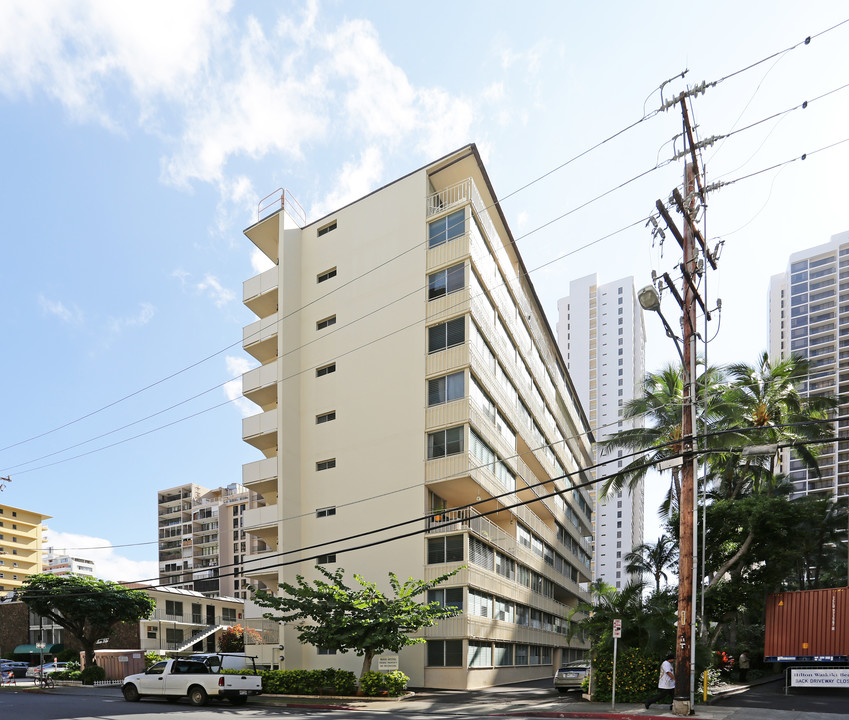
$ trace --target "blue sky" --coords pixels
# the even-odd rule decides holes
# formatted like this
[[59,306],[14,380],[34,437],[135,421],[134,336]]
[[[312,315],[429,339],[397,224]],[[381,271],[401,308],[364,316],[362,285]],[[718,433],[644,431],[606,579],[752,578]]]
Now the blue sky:
[[[3,219],[0,288],[4,404],[0,424],[0,474],[13,476],[2,502],[50,514],[51,541],[96,558],[104,575],[126,579],[156,576],[156,490],[189,481],[212,487],[240,480],[242,464],[258,457],[240,438],[241,418],[254,409],[239,400],[238,376],[252,365],[240,347],[242,326],[253,319],[241,303],[241,283],[264,266],[240,231],[255,220],[258,199],[285,186],[313,219],[472,140],[480,147],[496,191],[502,198],[659,107],[661,82],[690,70],[667,86],[662,97],[727,75],[815,35],[813,40],[714,86],[693,102],[700,138],[739,129],[849,83],[849,24],[815,36],[849,17],[843,2],[717,2],[683,17],[681,3],[477,2],[166,2],[8,1],[0,4],[0,209]],[[680,112],[662,113],[504,201],[503,206],[552,325],[570,280],[598,270],[604,282],[633,274],[639,287],[676,263],[675,242],[658,247],[641,224],[583,251],[575,249],[645,217],[681,181],[680,163],[666,165],[562,220],[537,228],[671,157],[681,125]],[[712,361],[753,360],[766,344],[766,295],[769,276],[784,269],[788,254],[849,228],[845,177],[848,143],[716,191],[709,201],[707,235],[726,239],[718,273],[710,275],[710,297],[723,299],[722,325],[710,351]],[[735,179],[848,138],[849,88],[738,134],[705,152],[709,181]],[[648,368],[673,360],[674,350],[649,317]],[[652,491],[647,514],[649,536],[655,529]]]

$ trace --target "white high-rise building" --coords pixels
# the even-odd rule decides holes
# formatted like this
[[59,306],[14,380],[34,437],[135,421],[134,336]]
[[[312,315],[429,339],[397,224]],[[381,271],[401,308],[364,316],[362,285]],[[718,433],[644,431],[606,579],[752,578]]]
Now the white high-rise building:
[[73,574],[94,577],[96,576],[96,566],[93,560],[77,557],[61,552],[62,549],[56,549],[49,547],[47,552],[43,558],[44,572],[60,576],[64,576]]
[[[583,656],[587,642],[565,637],[567,615],[588,593],[581,587],[590,580],[592,508],[583,483],[592,457],[588,422],[475,145],[468,145],[314,221],[307,222],[289,193],[244,233],[274,266],[244,283],[244,302],[259,318],[244,329],[244,348],[260,365],[243,376],[243,395],[258,406],[258,413],[243,420],[243,439],[257,450],[257,460],[243,467],[243,485],[261,495],[264,506],[246,510],[243,529],[266,543],[269,550],[244,557],[245,574],[271,590],[301,574],[309,580],[320,577],[313,565],[345,570],[348,583],[356,572],[388,591],[387,570],[403,578],[433,579],[455,568],[459,572],[427,597],[463,611],[422,632],[425,642],[401,650],[399,666],[417,687],[470,688],[553,676],[558,663]],[[362,658],[298,643],[294,623],[287,623],[279,642],[259,648],[261,662],[278,666],[285,645],[285,666],[300,668],[341,667],[359,672]],[[248,616],[264,612],[247,600]],[[405,520],[409,526],[380,530]]]
[[[827,394],[849,397],[849,230],[832,236],[830,242],[794,253],[790,256],[787,271],[771,277],[769,295],[769,353],[771,359],[788,358],[791,354],[807,357],[810,363],[810,379],[799,388],[806,395]],[[821,477],[806,469],[801,461],[790,457],[788,449],[783,451],[779,470],[788,474],[796,496],[818,493],[835,496],[846,496],[849,492],[849,449],[845,442],[825,446],[818,457]],[[849,421],[841,420],[838,425],[839,435],[846,435]],[[849,403],[843,403],[837,411],[841,416],[849,413]]]
[[[571,281],[569,295],[559,300],[557,332],[560,347],[576,389],[589,418],[596,440],[602,440],[619,431],[633,427],[633,421],[622,421],[619,411],[623,404],[640,393],[645,372],[643,314],[635,293],[633,278],[629,277],[601,285],[596,274]],[[593,578],[622,589],[628,581],[624,558],[635,547],[643,542],[644,493],[642,481],[631,493],[627,490],[602,498],[593,492],[595,527]],[[597,472],[598,477],[610,474],[624,465],[621,459],[600,468]],[[596,457],[596,463],[606,458]]]

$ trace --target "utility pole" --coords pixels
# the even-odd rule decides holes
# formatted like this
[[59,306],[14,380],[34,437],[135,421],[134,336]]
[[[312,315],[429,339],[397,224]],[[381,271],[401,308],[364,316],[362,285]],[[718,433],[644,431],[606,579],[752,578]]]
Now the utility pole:
[[[694,596],[693,592],[694,572],[694,518],[693,513],[695,494],[694,485],[696,461],[693,444],[696,395],[696,331],[695,293],[692,280],[695,276],[696,266],[695,239],[686,221],[683,236],[683,260],[681,269],[684,274],[682,320],[683,360],[682,448],[683,460],[679,501],[679,577],[678,618],[676,639],[675,692],[673,710],[676,714],[689,715],[692,709],[691,678],[691,661]],[[695,187],[695,171],[691,162],[685,165],[685,186],[688,197],[692,197]]]
[[[669,203],[683,215],[683,233],[678,228],[662,200],[656,201],[656,209],[682,250],[683,259],[679,266],[683,281],[680,295],[667,272],[663,277],[664,287],[670,291],[681,309],[682,344],[678,349],[682,359],[683,387],[681,430],[682,469],[678,508],[679,512],[679,565],[678,606],[675,653],[675,685],[673,712],[678,715],[689,715],[693,713],[695,689],[695,646],[696,624],[694,615],[696,591],[698,583],[697,566],[697,449],[695,445],[697,391],[697,333],[696,329],[697,307],[709,321],[711,314],[699,292],[698,282],[708,263],[715,270],[716,262],[696,224],[697,196],[704,202],[704,188],[700,175],[693,133],[686,102],[689,92],[679,95],[683,119],[686,150],[683,154],[689,155],[684,174],[684,196],[675,188]],[[659,312],[659,297],[656,302],[643,304],[644,308]],[[673,340],[678,341],[661,314],[661,318]],[[700,251],[705,263],[699,261]]]

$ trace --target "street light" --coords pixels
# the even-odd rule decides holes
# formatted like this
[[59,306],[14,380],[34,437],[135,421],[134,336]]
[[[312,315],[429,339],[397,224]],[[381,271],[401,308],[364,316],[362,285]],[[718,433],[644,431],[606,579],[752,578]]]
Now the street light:
[[679,339],[674,333],[670,325],[661,311],[660,300],[659,294],[653,285],[649,285],[644,287],[638,292],[637,296],[639,304],[644,310],[657,313],[665,329],[667,336],[673,340],[680,359],[684,364],[684,359],[681,348],[679,344]]

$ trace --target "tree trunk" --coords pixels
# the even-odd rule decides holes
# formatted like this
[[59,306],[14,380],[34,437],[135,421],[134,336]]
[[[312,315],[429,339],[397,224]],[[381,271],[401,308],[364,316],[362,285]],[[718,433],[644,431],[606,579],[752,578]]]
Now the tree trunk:
[[85,653],[84,668],[95,664],[95,649],[94,642],[78,638],[79,639]]
[[754,540],[754,532],[750,530],[749,534],[733,557],[728,560],[709,580],[707,589],[709,589],[719,581],[746,553]]
[[374,655],[374,649],[366,649],[363,658],[363,662],[360,679],[365,674],[370,671]]

